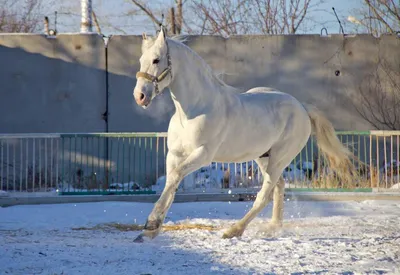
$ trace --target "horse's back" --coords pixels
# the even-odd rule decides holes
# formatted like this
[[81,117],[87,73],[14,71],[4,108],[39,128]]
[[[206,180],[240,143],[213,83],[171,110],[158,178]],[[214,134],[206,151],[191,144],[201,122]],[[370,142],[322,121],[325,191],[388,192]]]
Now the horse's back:
[[[310,133],[310,123],[307,111],[299,101],[289,94],[270,88],[254,88],[246,92],[235,95],[236,100],[232,100],[228,117],[225,126],[227,140],[223,143],[217,153],[218,160],[224,161],[231,158],[237,161],[243,161],[260,156],[271,148],[274,144],[283,139],[295,139],[299,136],[303,136],[307,137]],[[245,152],[238,148],[246,148]]]
[[250,112],[257,112],[258,108],[269,113],[274,112],[279,112],[282,116],[284,111],[306,114],[306,111],[302,104],[294,97],[291,95],[269,87],[256,87],[258,88],[253,88],[244,93],[238,95],[240,101],[243,106]]

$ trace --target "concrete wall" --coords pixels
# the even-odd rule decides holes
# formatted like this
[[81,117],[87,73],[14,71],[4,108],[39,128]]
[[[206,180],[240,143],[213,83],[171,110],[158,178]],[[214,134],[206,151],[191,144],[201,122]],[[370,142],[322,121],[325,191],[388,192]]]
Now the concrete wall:
[[[375,38],[368,35],[360,35],[343,39],[342,35],[334,35],[327,37],[322,37],[318,35],[300,35],[296,36],[235,36],[229,39],[212,36],[192,36],[188,38],[186,43],[208,62],[214,70],[225,73],[224,79],[228,84],[246,89],[258,86],[269,86],[291,94],[303,102],[314,104],[323,110],[338,130],[368,130],[374,128],[359,116],[351,102],[358,93],[359,85],[375,70],[379,59],[386,59],[393,68],[399,69],[400,59],[400,39],[395,36],[384,36],[380,38]],[[153,105],[147,110],[142,110],[133,102],[132,91],[135,84],[134,76],[139,67],[138,60],[141,54],[140,50],[141,38],[137,36],[113,36],[108,44],[109,58],[109,69],[111,73],[109,85],[110,97],[110,131],[166,131],[169,118],[173,112],[174,108],[168,93],[154,101]]]
[[[133,131],[166,131],[170,117],[174,110],[168,90],[154,101],[149,109],[143,110],[136,105],[133,99],[132,92],[135,85],[135,74],[139,67],[141,36],[112,36],[106,50],[102,38],[96,35],[78,35],[60,35],[55,38],[49,38],[39,35],[0,35],[0,59],[2,63],[0,70],[0,133],[45,132],[104,132],[107,128],[110,132]],[[226,39],[214,36],[189,36],[186,43],[203,57],[216,71],[224,73],[224,80],[229,84],[246,89],[258,86],[269,86],[291,94],[303,102],[313,103],[323,110],[338,130],[365,130],[374,128],[357,114],[351,103],[351,98],[358,93],[358,87],[365,77],[376,69],[377,62],[382,58],[386,59],[393,68],[399,68],[400,60],[400,39],[395,36],[386,36],[375,38],[368,35],[360,35],[343,39],[341,35],[322,37],[318,35],[295,35],[291,36],[236,36]],[[108,102],[108,126],[103,118]]]
[[101,132],[105,130],[105,121],[101,118],[106,109],[106,94],[105,47],[102,37],[95,35],[60,35],[55,38],[49,38],[39,35],[0,35],[0,58],[1,62],[0,73],[0,133],[25,133],[72,132]]

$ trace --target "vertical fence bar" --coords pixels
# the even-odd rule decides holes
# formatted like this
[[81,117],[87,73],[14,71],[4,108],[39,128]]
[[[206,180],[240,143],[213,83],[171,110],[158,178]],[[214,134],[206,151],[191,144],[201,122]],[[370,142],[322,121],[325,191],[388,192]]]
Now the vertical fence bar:
[[26,164],[25,168],[26,178],[26,190],[24,191],[28,191],[28,166],[29,150],[28,141],[30,140],[26,139],[25,141],[26,149]]
[[7,140],[6,145],[7,156],[6,159],[7,157],[6,164],[6,191],[9,191],[9,167],[10,165],[9,156],[10,158],[9,153],[9,140]]
[[243,186],[244,187],[246,187],[246,171],[245,164],[243,161],[240,165],[241,169],[241,175]]
[[256,182],[254,178],[254,162],[255,164],[254,159],[251,164],[251,177],[253,185],[255,185]]
[[260,186],[264,183],[260,182],[263,181],[262,176],[260,170],[260,168],[257,164],[257,173],[258,181]]
[[376,161],[377,177],[377,186],[379,190],[380,187],[380,172],[379,165],[380,161],[379,152],[379,136],[376,136]]
[[[138,167],[139,175],[141,174],[141,170],[142,164],[141,158],[142,152],[141,139],[140,137],[136,138],[138,139]],[[141,180],[137,182],[139,183],[137,184],[140,184]],[[139,176],[138,177],[139,179]]]
[[388,177],[387,168],[387,151],[386,140],[386,136],[383,136],[384,140],[384,161],[383,165],[384,163],[385,182],[385,188],[387,188]]
[[150,169],[149,176],[149,182],[147,186],[149,188],[151,188],[152,182],[153,184],[152,179],[152,177],[150,175],[154,173],[153,168],[153,138],[151,137],[149,138],[150,146],[150,167],[149,171]]
[[119,181],[119,153],[120,139],[118,136],[117,141],[117,152],[116,167],[116,182],[118,185]]
[[[307,161],[306,164],[307,162],[307,167],[309,163],[313,163],[314,159],[314,140],[311,136],[310,141],[311,139],[311,161]],[[312,165],[311,173],[313,174],[314,172],[314,168]],[[308,166],[307,168],[307,177],[309,173],[309,171]]]
[[16,192],[16,142],[13,142],[13,191]]
[[47,142],[48,138],[44,138],[44,162],[45,160],[44,166],[44,170],[45,174],[44,177],[44,181],[45,189],[47,189],[48,181],[48,153]]
[[371,134],[370,135],[370,155],[369,153],[370,159],[370,174],[371,188],[373,188],[375,184],[373,182],[376,176],[375,174],[374,167],[372,159],[373,159],[373,138]]
[[[33,162],[32,167],[32,192],[36,191],[35,190],[35,178],[36,174],[35,159],[35,148],[36,142],[35,138],[32,138],[32,164]],[[39,186],[40,188],[40,185]]]
[[83,189],[83,186],[81,184],[77,185],[78,170],[77,153],[77,137],[75,134],[74,139],[74,162],[73,179],[73,184],[78,186],[76,187],[81,190]]
[[71,185],[72,183],[71,172],[72,152],[72,137],[69,137],[69,148],[70,146],[69,155],[69,161],[68,178],[69,179],[68,186],[68,191],[70,191]]
[[[86,143],[85,141],[86,145],[85,147],[86,155],[86,169],[84,170],[89,170],[89,157],[90,153],[89,148],[90,150],[89,141],[89,137],[87,136],[85,137]],[[86,176],[84,182],[85,185],[88,186],[89,186],[90,182],[90,173],[89,171],[89,176]],[[83,140],[82,141],[83,143]]]
[[[53,153],[54,155],[53,148],[54,144],[53,143],[53,138],[50,138],[50,183],[49,181],[50,185],[50,188],[52,188],[53,184],[53,165],[54,157]],[[47,187],[46,188],[47,190]]]
[[[351,142],[352,148],[351,153],[352,151],[354,155],[355,144],[354,141],[354,134],[352,134],[351,137]],[[352,160],[352,164],[355,165],[354,161],[354,157]],[[360,151],[357,151],[357,155],[358,153]],[[359,155],[358,156],[359,158]]]
[[[109,175],[108,179],[109,181],[109,185],[113,183],[112,176],[113,175],[112,171],[111,162],[112,164],[111,160],[113,159],[112,151],[113,143],[112,144],[113,139],[111,138],[109,139],[110,145],[110,156],[108,162],[109,160],[109,166],[110,168],[108,169]],[[110,188],[110,186],[107,187]]]
[[1,139],[0,142],[0,151],[1,149],[0,156],[0,169],[1,167],[0,174],[0,179],[1,189],[2,191],[4,187],[3,178],[3,172],[4,168],[3,170],[4,165],[3,156],[3,139]]
[[61,166],[62,164],[61,169],[61,186],[62,192],[64,192],[65,170],[65,152],[64,141],[65,139],[62,135],[61,137],[61,152],[62,156],[61,157],[62,159]]
[[[92,136],[90,139],[91,141],[91,153],[90,153],[92,157],[91,158],[91,173],[90,173],[88,186],[90,186],[90,188],[93,184],[93,178],[95,167],[94,163],[95,155],[95,137]],[[88,189],[87,191],[89,191]]]
[[[83,147],[84,149],[83,142],[84,138],[82,137],[80,137],[80,168],[81,174],[80,172],[78,176],[79,178],[79,182],[81,182],[83,186],[86,186],[87,190],[89,187],[85,180],[86,177],[85,176],[86,172],[84,171],[87,169],[84,169],[83,164]],[[83,180],[82,178],[83,176]]]
[[59,179],[59,148],[60,150],[59,145],[59,138],[57,138],[56,141],[56,171],[55,182],[54,186],[57,190],[58,189]]
[[[125,137],[122,137],[122,178],[121,182],[122,180],[122,186],[124,192],[125,183],[124,179],[125,169]],[[128,183],[128,189],[127,191],[131,190],[130,189],[129,182]]]
[[19,184],[20,192],[22,192],[23,188],[22,189],[23,183],[23,176],[22,178],[23,172],[23,140],[21,137],[20,142],[20,171]]
[[[359,134],[357,134],[357,151],[358,159],[361,160],[361,135]],[[361,170],[361,166],[359,162],[358,169],[358,174],[360,175]],[[353,160],[353,165],[354,163],[354,158]]]
[[390,173],[391,181],[390,179],[391,185],[392,186],[393,184],[393,180],[394,180],[393,178],[394,174],[393,167],[394,163],[393,162],[394,158],[393,145],[393,135],[391,135],[390,138],[390,148],[391,146],[390,151],[391,149],[390,158]]
[[104,183],[103,190],[107,188],[108,184],[107,179],[108,178],[107,175],[108,172],[107,167],[107,161],[108,149],[107,144],[108,137],[104,137],[103,141],[104,143],[104,147],[103,145],[104,150],[103,161],[103,167],[104,173],[103,171]]
[[143,182],[146,187],[147,183],[147,155],[148,151],[147,146],[147,138],[144,137],[143,140],[144,138],[144,167],[143,174],[144,172]]
[[159,159],[159,136],[157,136],[156,139],[156,165],[155,163],[156,167],[156,184],[159,177],[159,169],[158,165]]
[[[308,144],[310,144],[310,139],[312,139],[312,137],[310,137],[310,138],[307,142],[305,146],[305,160],[306,158],[305,162],[308,163],[308,154],[309,156],[308,149]],[[302,158],[301,161],[302,162],[303,162]]]
[[132,170],[131,165],[132,167],[131,160],[132,148],[131,141],[131,137],[129,137],[128,140],[128,177],[129,187],[132,181],[133,181],[131,177],[132,176],[131,173],[131,168]]
[[[297,176],[297,172],[296,159],[295,157],[292,161],[292,165],[294,174],[294,180],[293,178],[294,183],[294,187],[297,188],[297,182],[298,184]],[[300,175],[304,174],[300,172],[299,178],[300,177],[302,176]],[[300,180],[302,180],[301,178]]]
[[97,140],[98,144],[97,149],[98,153],[97,166],[97,171],[95,175],[95,179],[97,187],[97,191],[100,191],[100,180],[97,178],[102,175],[101,170],[101,165],[100,160],[101,158],[100,145],[102,137],[101,136],[97,136]]
[[[364,160],[366,164],[365,167],[365,181],[367,184],[368,176],[368,171],[367,167],[368,169],[367,153],[367,145],[366,136],[364,136]],[[370,170],[370,176],[371,178],[371,174],[372,170]],[[370,162],[372,161],[370,158]]]
[[[39,163],[39,183],[40,185],[42,181],[41,164],[42,160],[41,162],[42,151],[41,153],[42,150],[41,149],[42,144],[41,139],[39,139],[39,155],[38,159]],[[46,167],[44,170],[46,171]]]
[[137,170],[136,167],[137,163],[136,158],[136,137],[133,137],[133,173],[132,171],[133,177],[133,182],[135,183],[139,182],[137,180],[136,174]]
[[397,178],[397,186],[400,190],[400,170],[399,172],[400,168],[399,157],[400,152],[399,139],[399,134],[396,135],[397,139],[397,143],[396,145],[397,149],[396,162],[397,173],[395,174],[397,175],[396,180]]

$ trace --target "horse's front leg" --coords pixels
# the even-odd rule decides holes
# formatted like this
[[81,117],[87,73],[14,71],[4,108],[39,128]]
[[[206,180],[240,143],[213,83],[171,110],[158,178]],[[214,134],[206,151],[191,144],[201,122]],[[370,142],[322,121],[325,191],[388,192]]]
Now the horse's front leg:
[[160,197],[154,206],[152,211],[149,216],[145,225],[144,230],[135,240],[135,242],[143,242],[143,236],[153,239],[158,235],[166,215],[174,199],[176,191],[180,183],[185,176],[206,165],[210,162],[211,158],[205,146],[201,146],[190,153],[186,159],[177,157],[176,155],[168,156],[167,161],[178,163],[175,167],[174,163],[166,164],[172,169],[167,172],[165,187]]

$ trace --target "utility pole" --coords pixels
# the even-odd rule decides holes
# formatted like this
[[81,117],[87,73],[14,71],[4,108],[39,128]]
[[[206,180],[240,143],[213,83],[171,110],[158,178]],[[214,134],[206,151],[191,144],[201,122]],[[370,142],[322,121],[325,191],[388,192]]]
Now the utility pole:
[[92,0],[81,0],[81,33],[88,33],[92,32]]
[[177,3],[177,15],[176,26],[176,30],[177,34],[181,34],[183,22],[182,5],[183,7],[182,0],[178,0]]
[[173,6],[170,10],[170,14],[171,26],[171,31],[174,36],[176,33],[176,29],[175,14],[175,13]]
[[49,35],[49,19],[46,15],[44,19],[44,31],[45,35]]

